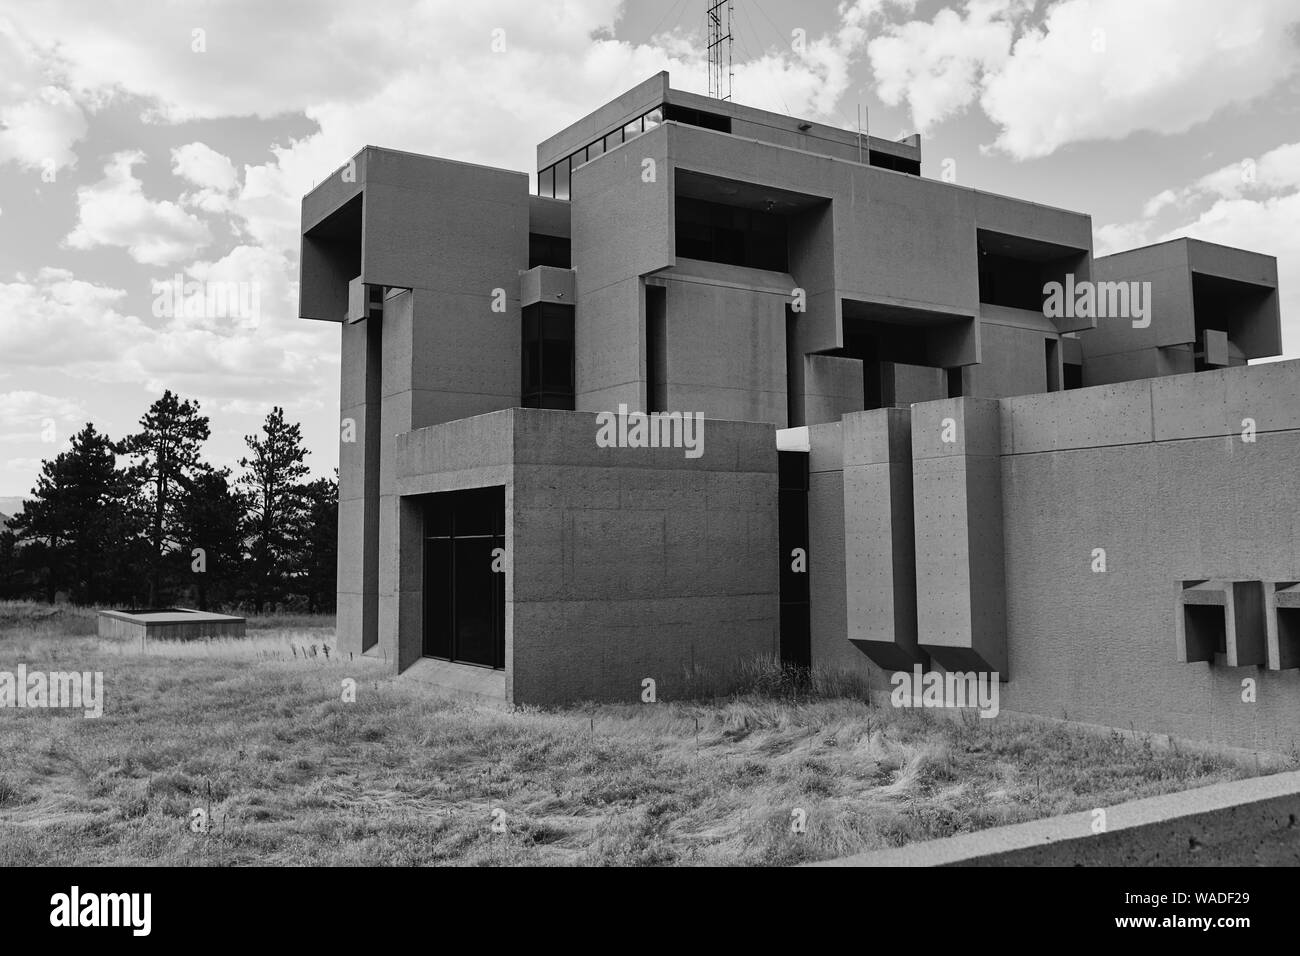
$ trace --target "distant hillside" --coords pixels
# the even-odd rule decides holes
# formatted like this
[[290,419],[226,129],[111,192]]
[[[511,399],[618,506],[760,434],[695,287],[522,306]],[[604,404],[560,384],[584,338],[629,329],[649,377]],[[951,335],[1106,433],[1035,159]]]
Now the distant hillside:
[[10,516],[0,512],[0,530],[7,526],[10,519]]
[[[0,514],[11,517],[22,511],[23,497],[0,497]],[[0,524],[4,523],[0,520]]]

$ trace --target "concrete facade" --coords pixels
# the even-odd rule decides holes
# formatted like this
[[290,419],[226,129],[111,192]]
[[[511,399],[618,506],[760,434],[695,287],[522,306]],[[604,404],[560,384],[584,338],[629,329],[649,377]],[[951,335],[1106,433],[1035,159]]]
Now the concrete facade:
[[[803,645],[800,662],[861,673],[882,688],[893,671],[923,668],[997,673],[1007,708],[1240,746],[1287,748],[1300,708],[1300,526],[1288,509],[1300,490],[1300,363],[1248,364],[1281,353],[1276,261],[1260,254],[1184,239],[1093,260],[1090,217],[921,177],[921,140],[887,141],[673,90],[660,73],[540,144],[535,193],[526,174],[367,147],[303,200],[302,317],[341,323],[339,641],[345,653],[377,655],[425,680],[519,703],[642,698],[646,678],[665,696],[689,692],[692,676]],[[499,531],[439,531],[442,511],[473,489],[500,489]],[[488,632],[505,646],[500,667],[431,651],[444,604],[467,648]],[[700,423],[702,448],[649,446],[630,437],[650,413]],[[502,578],[474,582],[480,567],[454,563],[499,534]],[[779,445],[807,479],[787,485]],[[808,538],[787,554],[777,526]],[[1254,679],[1255,700],[1241,703],[1242,675]],[[806,586],[787,594],[789,573],[806,574]]]

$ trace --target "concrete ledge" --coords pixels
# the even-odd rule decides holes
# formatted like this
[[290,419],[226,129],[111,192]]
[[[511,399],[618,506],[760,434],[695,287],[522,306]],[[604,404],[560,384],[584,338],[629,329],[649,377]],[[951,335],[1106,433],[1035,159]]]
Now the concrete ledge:
[[1226,865],[1300,865],[1300,770],[1105,806],[1105,831],[1092,832],[1098,816],[1092,810],[813,864],[823,866],[1094,865],[1153,866]]
[[506,699],[506,671],[496,670],[428,658],[421,658],[401,673],[401,680],[425,685],[455,694],[504,703]]

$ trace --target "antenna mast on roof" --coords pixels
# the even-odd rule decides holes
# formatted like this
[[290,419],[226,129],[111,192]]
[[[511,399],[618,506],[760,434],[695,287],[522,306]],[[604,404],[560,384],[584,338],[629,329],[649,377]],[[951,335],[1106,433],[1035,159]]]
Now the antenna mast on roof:
[[732,45],[733,41],[731,25],[733,0],[717,0],[710,3],[707,14],[708,26],[708,48],[709,96],[723,100],[730,100],[732,95]]

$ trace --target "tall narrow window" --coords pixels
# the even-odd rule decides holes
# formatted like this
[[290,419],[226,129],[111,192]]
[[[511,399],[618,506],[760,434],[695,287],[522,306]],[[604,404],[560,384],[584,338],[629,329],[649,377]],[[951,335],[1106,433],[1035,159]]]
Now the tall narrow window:
[[549,303],[537,303],[522,309],[522,368],[521,403],[523,407],[574,409],[574,322],[572,306]]
[[666,289],[661,286],[646,286],[646,338],[647,412],[667,411],[667,392]]
[[570,161],[567,157],[554,166],[554,184],[555,188],[554,199],[570,200]]
[[553,166],[541,171],[538,175],[538,195],[543,197],[554,198],[555,170]]

